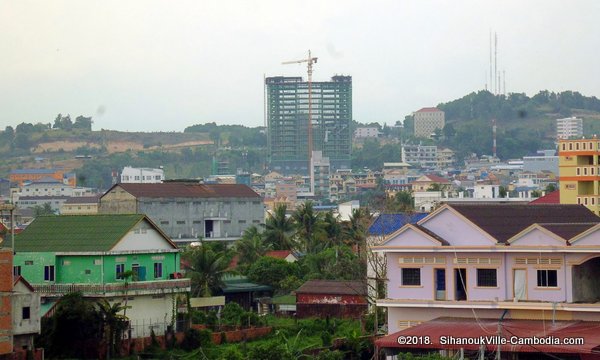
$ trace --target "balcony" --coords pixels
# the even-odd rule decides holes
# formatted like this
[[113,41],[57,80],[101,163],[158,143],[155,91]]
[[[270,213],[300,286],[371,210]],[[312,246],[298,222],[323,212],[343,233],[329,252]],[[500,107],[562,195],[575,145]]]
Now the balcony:
[[598,166],[592,165],[588,165],[584,166],[577,166],[575,172],[576,170],[576,176],[599,176],[600,174],[600,170]]
[[600,196],[596,195],[580,195],[582,196],[577,196],[577,204],[588,206],[593,206],[600,205]]
[[59,297],[72,292],[80,292],[86,297],[122,296],[126,290],[129,296],[140,295],[162,294],[186,292],[191,290],[190,279],[173,279],[169,280],[149,281],[135,281],[129,282],[126,287],[125,282],[100,284],[34,284],[32,285],[36,292],[43,296],[54,297]]

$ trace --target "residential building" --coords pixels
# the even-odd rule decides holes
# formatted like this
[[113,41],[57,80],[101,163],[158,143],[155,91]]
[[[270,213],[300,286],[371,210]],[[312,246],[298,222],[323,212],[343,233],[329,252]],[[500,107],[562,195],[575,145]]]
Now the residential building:
[[375,127],[357,127],[354,131],[353,137],[356,139],[376,138],[379,137],[380,133],[379,128]]
[[448,191],[451,185],[450,181],[445,178],[432,174],[428,174],[426,175],[422,175],[412,182],[412,190],[415,192],[425,192],[430,190],[443,191]]
[[[167,327],[176,322],[174,307],[178,297],[190,291],[190,280],[180,278],[180,250],[146,215],[132,214],[112,215],[79,215],[38,217],[21,233],[15,237],[14,274],[23,275],[42,298],[42,312],[47,311],[62,296],[69,292],[80,291],[84,297],[92,299],[105,299],[112,303],[125,301],[129,307],[127,313],[132,329],[132,338],[150,336],[150,329],[147,325],[152,323],[155,333],[163,333]],[[124,276],[128,271],[133,275],[129,280]]]
[[62,169],[15,169],[10,172],[9,177],[10,182],[18,184],[18,186],[23,186],[27,182],[31,182],[41,180],[48,177],[67,185],[74,187],[76,186],[76,178],[75,174],[66,171]]
[[[3,355],[13,353],[12,322],[12,303],[11,298],[13,286],[12,266],[13,260],[13,249],[0,247],[0,356]],[[6,246],[3,241],[0,246]]]
[[14,350],[27,350],[31,351],[35,350],[34,341],[35,336],[39,334],[41,329],[40,306],[41,308],[40,296],[28,282],[21,276],[17,276],[14,282],[12,297],[12,324],[13,346]]
[[414,126],[414,136],[419,137],[430,138],[434,133],[436,129],[442,130],[445,125],[445,113],[441,110],[434,107],[426,107],[428,108],[423,108],[417,111],[413,114]]
[[[268,153],[270,168],[283,173],[306,174],[310,173],[308,138],[308,114],[309,104],[308,83],[300,77],[287,77],[280,76],[266,78],[267,108],[268,138]],[[332,76],[331,81],[312,81],[312,109],[311,107],[313,151],[322,151],[323,156],[330,159],[332,169],[350,168],[351,151],[352,91],[352,78],[348,76]]]
[[600,140],[595,137],[591,139],[569,140],[559,140],[559,162],[560,204],[582,204],[599,216],[600,214],[600,175],[599,171],[600,160]]
[[433,145],[423,145],[419,144],[415,145],[407,144],[403,144],[401,148],[402,152],[401,159],[402,157],[402,162],[407,163],[411,165],[415,165],[426,168],[433,168],[437,167],[438,163],[438,151],[437,146]]
[[473,186],[473,198],[478,199],[491,199],[500,198],[500,185],[477,184]]
[[329,157],[323,157],[322,151],[313,151],[313,155],[311,158],[311,191],[317,199],[329,199],[330,183],[330,172],[331,170]]
[[99,201],[99,194],[94,196],[84,196],[67,198],[65,202],[61,206],[60,210],[60,214],[65,215],[92,215],[98,213]]
[[346,281],[324,280],[309,280],[296,290],[296,317],[301,318],[313,317],[324,318],[330,317],[337,318],[350,318],[359,319],[366,311],[368,307],[367,294],[367,284],[363,281]]
[[64,203],[72,197],[66,196],[19,196],[18,200],[14,202],[17,208],[22,210],[25,209],[32,209],[38,207],[42,207],[49,203],[52,211],[56,214],[58,214]]
[[569,118],[556,119],[556,128],[557,140],[566,139],[581,138],[583,135],[583,121],[581,118],[573,117],[567,117]]
[[160,183],[165,179],[164,174],[164,170],[161,168],[157,169],[153,168],[136,168],[128,166],[123,168],[120,177],[120,183]]
[[176,242],[186,243],[197,241],[198,237],[202,237],[207,240],[233,241],[239,239],[244,230],[251,226],[264,223],[264,207],[260,196],[246,185],[238,184],[207,184],[176,182],[168,182],[159,184],[116,184],[100,197],[99,212],[105,214],[145,214]]
[[[381,245],[372,247],[373,251],[383,254],[387,257],[387,298],[377,300],[377,305],[388,308],[388,330],[390,338],[405,335],[405,330],[412,327],[424,336],[430,336],[436,349],[440,341],[425,330],[426,324],[437,325],[447,317],[485,324],[494,320],[496,330],[505,333],[510,327],[503,325],[503,319],[531,321],[530,328],[540,332],[554,321],[567,320],[580,322],[600,320],[600,287],[596,280],[600,265],[600,218],[581,205],[511,205],[446,204],[414,224],[408,224],[389,236]],[[465,334],[466,327],[456,323],[451,332],[444,335]],[[391,356],[401,346],[385,345]],[[485,335],[485,328],[468,336]]]
[[543,150],[538,152],[538,154],[534,156],[523,156],[523,171],[536,173],[544,171],[549,171],[558,176],[559,170],[559,158],[554,150]]
[[448,148],[442,148],[437,150],[437,167],[440,169],[447,169],[453,166],[456,160],[454,151]]

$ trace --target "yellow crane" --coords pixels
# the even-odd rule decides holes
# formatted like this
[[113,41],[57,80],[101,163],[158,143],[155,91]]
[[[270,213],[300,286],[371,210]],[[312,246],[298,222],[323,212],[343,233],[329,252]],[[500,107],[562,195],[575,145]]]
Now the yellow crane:
[[317,64],[317,57],[313,57],[310,50],[308,50],[308,57],[304,59],[289,61],[282,62],[282,64],[296,64],[307,63],[308,87],[308,148],[309,164],[308,168],[310,173],[312,154],[313,143],[312,138],[312,82],[313,64]]

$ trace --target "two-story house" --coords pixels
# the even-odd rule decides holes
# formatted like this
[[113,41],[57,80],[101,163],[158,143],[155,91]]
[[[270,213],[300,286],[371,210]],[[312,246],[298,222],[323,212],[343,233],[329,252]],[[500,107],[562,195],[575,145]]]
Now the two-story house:
[[239,239],[244,230],[251,226],[264,223],[264,206],[259,195],[248,186],[241,184],[206,184],[183,182],[168,182],[157,184],[124,183],[115,185],[100,197],[99,213],[110,214],[145,214],[176,242],[186,243],[197,241],[198,237],[202,237],[207,240],[233,241]]
[[177,296],[190,292],[190,280],[180,278],[180,250],[146,215],[131,214],[127,215],[90,215],[44,216],[38,217],[21,233],[14,238],[14,275],[25,277],[42,299],[42,312],[50,310],[56,301],[69,292],[81,291],[83,296],[92,299],[106,299],[112,303],[116,302],[127,303],[128,308],[126,313],[132,328],[132,337],[149,336],[151,329],[158,333],[175,323]]
[[[387,261],[387,298],[378,300],[376,305],[387,308],[389,339],[378,342],[380,346],[392,348],[409,348],[413,346],[400,346],[396,340],[406,331],[413,335],[431,336],[428,348],[447,349],[440,341],[440,332],[434,337],[432,329],[447,329],[447,335],[469,334],[473,336],[494,334],[509,331],[501,325],[512,321],[512,332],[530,328],[529,334],[544,334],[557,321],[570,321],[569,325],[585,326],[584,321],[600,321],[600,284],[597,280],[600,273],[600,219],[582,205],[453,204],[442,206],[415,224],[408,224],[389,236],[381,245],[371,247],[375,251],[386,255]],[[576,327],[570,335],[593,336],[589,329],[579,331]],[[595,339],[586,338],[588,348],[600,344],[600,335]],[[546,352],[564,350],[553,348]],[[518,351],[533,351],[524,348]]]

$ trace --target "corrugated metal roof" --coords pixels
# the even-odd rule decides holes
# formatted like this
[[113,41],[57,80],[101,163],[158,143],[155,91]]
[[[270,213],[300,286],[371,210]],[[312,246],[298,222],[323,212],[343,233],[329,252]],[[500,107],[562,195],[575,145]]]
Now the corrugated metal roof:
[[399,213],[395,214],[380,214],[373,222],[369,228],[369,235],[375,236],[379,236],[388,235],[396,231],[408,223],[413,224],[419,221],[425,217],[427,213]]
[[361,281],[346,281],[324,280],[308,280],[301,287],[296,290],[296,294],[306,293],[311,294],[338,295],[367,295],[367,287],[365,282]]
[[[109,251],[140,221],[144,219],[146,215],[134,214],[118,214],[114,215],[80,215],[42,216],[38,217],[22,232],[15,237],[16,252],[78,252]],[[176,247],[171,243],[174,249]]]
[[10,174],[52,174],[58,171],[60,171],[56,169],[13,169],[15,170],[11,170]]
[[[476,351],[480,348],[479,344],[453,344],[442,344],[441,337],[468,338],[474,339],[488,336],[492,337],[498,334],[499,319],[438,318],[386,336],[375,341],[378,347],[410,349],[458,349],[463,348],[470,351]],[[505,352],[517,352],[579,354],[597,353],[600,342],[600,322],[574,321],[560,321],[520,320],[506,319],[501,322],[502,336],[508,339],[513,335],[520,339],[529,339],[535,336],[541,338],[554,337],[560,339],[567,337],[584,337],[584,345],[508,345],[501,348]],[[430,343],[399,344],[398,339],[402,336],[427,336]],[[497,350],[497,345],[485,345],[486,351],[493,351]]]
[[242,184],[208,184],[186,183],[168,183],[148,184],[126,183],[117,184],[107,191],[107,193],[116,187],[120,187],[134,196],[140,198],[235,198],[260,198],[260,195],[246,185]]
[[99,195],[96,195],[92,196],[85,196],[71,197],[67,199],[65,203],[68,204],[83,204],[98,203],[99,201]]
[[558,224],[571,224],[594,223],[600,222],[600,218],[592,212],[582,205],[540,204],[541,205],[521,204],[450,204],[449,206],[461,214],[500,242],[504,242],[513,236],[535,223]]

